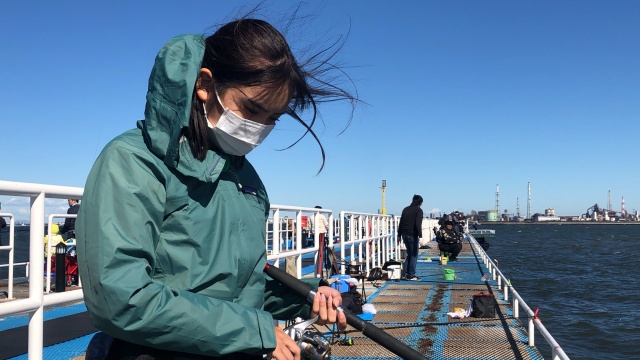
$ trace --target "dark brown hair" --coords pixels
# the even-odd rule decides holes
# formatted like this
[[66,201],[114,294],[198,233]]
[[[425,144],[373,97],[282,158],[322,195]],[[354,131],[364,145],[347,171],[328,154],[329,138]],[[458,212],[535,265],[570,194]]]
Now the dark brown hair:
[[[209,69],[212,73],[218,93],[223,94],[228,88],[261,85],[278,89],[286,85],[292,89],[292,98],[285,113],[303,125],[306,130],[302,136],[287,148],[293,146],[309,133],[320,146],[322,157],[322,165],[319,171],[324,167],[325,153],[321,143],[312,129],[318,114],[317,103],[325,101],[348,100],[352,107],[349,123],[358,98],[345,90],[331,84],[329,80],[321,79],[330,69],[345,74],[329,61],[337,52],[339,48],[329,51],[333,46],[311,57],[305,64],[310,66],[308,70],[297,62],[287,42],[281,33],[267,22],[259,19],[245,18],[225,24],[212,35],[206,38],[204,58],[201,67]],[[203,162],[208,148],[207,131],[207,121],[204,116],[203,103],[197,98],[195,88],[192,98],[191,115],[187,135],[194,157]],[[307,123],[301,119],[297,112],[311,109],[313,115]],[[322,54],[326,54],[326,59],[320,59]]]

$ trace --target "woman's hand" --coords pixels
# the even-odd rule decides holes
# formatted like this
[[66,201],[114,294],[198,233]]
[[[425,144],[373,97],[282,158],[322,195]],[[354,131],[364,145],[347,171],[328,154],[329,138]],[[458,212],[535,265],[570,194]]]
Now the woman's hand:
[[276,344],[276,348],[270,355],[270,359],[285,360],[300,360],[300,348],[296,342],[288,335],[284,331],[281,327],[275,326]]
[[[317,325],[330,325],[338,322],[340,330],[346,329],[346,318],[343,312],[337,310],[342,301],[341,295],[337,290],[327,286],[321,286],[316,293],[312,306],[311,318],[318,316]],[[281,328],[276,326],[275,328],[276,342],[276,349],[270,355],[270,359],[285,360],[300,360],[300,349],[297,343]]]
[[320,286],[317,291],[312,305],[311,318],[318,316],[317,325],[330,325],[338,322],[339,330],[345,330],[347,324],[346,317],[342,311],[336,309],[341,305],[342,299],[339,291],[327,286]]

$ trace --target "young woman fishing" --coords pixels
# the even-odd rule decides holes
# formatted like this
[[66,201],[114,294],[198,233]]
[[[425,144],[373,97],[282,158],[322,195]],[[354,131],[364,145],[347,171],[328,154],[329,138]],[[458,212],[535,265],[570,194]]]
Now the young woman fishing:
[[[94,326],[114,338],[109,351],[109,358],[195,358],[262,359],[263,355],[280,360],[300,358],[300,350],[295,342],[274,324],[274,320],[319,316],[319,324],[338,323],[341,328],[347,327],[344,314],[335,310],[341,302],[340,294],[329,286],[319,286],[313,305],[263,274],[266,261],[265,236],[270,204],[265,187],[251,164],[245,156],[265,139],[281,117],[298,121],[309,131],[313,121],[304,122],[298,114],[301,110],[311,110],[310,119],[315,120],[317,103],[324,98],[358,101],[347,92],[317,79],[316,74],[304,70],[293,55],[284,37],[269,23],[256,19],[245,18],[222,26],[212,36],[182,35],[170,39],[158,53],[150,76],[144,120],[138,122],[137,127],[116,137],[101,152],[88,177],[76,226],[81,275],[86,303]],[[318,288],[318,279],[310,279],[314,285]]]

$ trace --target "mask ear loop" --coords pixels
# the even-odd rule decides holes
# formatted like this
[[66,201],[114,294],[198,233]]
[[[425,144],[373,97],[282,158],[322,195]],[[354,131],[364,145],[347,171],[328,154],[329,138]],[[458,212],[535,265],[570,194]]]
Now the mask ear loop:
[[206,102],[202,101],[202,108],[203,110],[206,123],[209,128],[213,128],[214,127],[210,122],[208,119],[208,117],[206,109],[205,103]]
[[[223,110],[223,112],[225,112],[230,109],[227,108],[223,105],[220,97],[214,84],[214,89],[213,89],[216,96],[218,102],[222,108]],[[204,100],[202,103],[205,116],[206,120],[207,118],[207,123],[210,128],[212,128],[215,126],[212,126],[208,119],[207,113],[205,105],[205,104]]]
[[219,103],[223,110],[223,112],[227,110],[229,109],[225,107],[222,102],[218,92],[217,91],[217,87],[214,81],[213,83],[213,89],[217,99]]

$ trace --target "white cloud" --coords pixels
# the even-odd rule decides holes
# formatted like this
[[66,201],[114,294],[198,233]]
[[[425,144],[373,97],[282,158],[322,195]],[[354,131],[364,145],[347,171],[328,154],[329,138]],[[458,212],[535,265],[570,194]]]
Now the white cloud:
[[[2,206],[0,212],[5,213],[10,213],[15,217],[16,221],[27,222],[30,220],[30,197],[6,197],[0,196],[0,202]],[[66,214],[68,207],[67,200],[61,199],[45,198],[45,222],[50,214]]]

